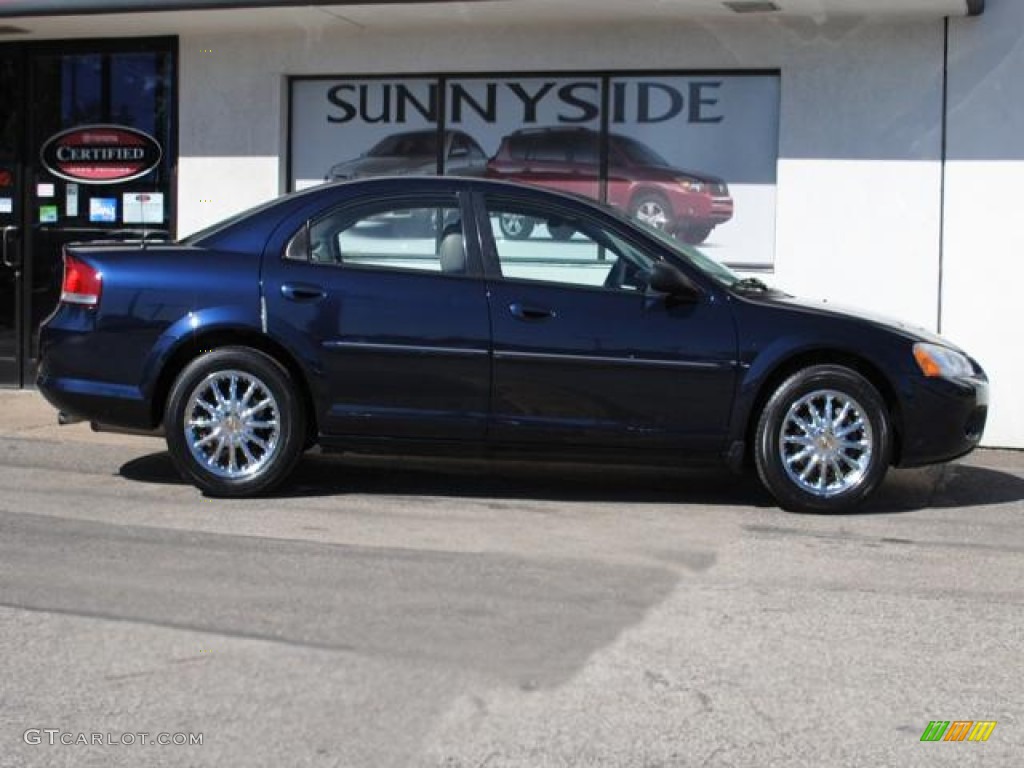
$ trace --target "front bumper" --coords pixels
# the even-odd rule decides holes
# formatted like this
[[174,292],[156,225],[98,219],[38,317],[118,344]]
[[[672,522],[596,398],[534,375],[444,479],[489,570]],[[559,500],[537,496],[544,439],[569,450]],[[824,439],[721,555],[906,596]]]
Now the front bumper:
[[664,185],[659,188],[666,194],[676,216],[693,223],[716,225],[724,223],[732,219],[734,212],[734,202],[730,196],[718,196],[702,192],[700,193],[688,192],[678,187],[668,185]]
[[982,438],[987,418],[989,399],[989,384],[983,373],[974,377],[954,380],[937,378],[916,377],[910,381],[903,401],[904,407],[901,438],[902,448],[898,462],[899,467],[912,467],[948,461],[967,454],[978,446]]

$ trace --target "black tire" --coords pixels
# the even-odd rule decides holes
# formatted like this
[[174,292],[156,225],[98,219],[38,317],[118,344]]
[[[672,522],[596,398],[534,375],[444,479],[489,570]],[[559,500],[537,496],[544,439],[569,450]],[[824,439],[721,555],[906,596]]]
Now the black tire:
[[265,353],[246,347],[225,347],[204,354],[189,363],[177,378],[168,397],[164,421],[168,450],[175,465],[183,477],[212,497],[249,497],[268,492],[288,476],[302,453],[307,440],[306,416],[293,379],[285,368]]
[[890,463],[892,448],[892,429],[887,407],[875,387],[857,371],[838,365],[817,365],[800,370],[785,380],[771,396],[760,415],[756,430],[754,456],[760,479],[782,508],[798,512],[838,513],[853,510],[882,483]]
[[560,241],[568,241],[575,235],[576,229],[571,225],[562,223],[561,225],[549,221],[548,228],[549,234],[553,240]]
[[646,191],[638,194],[630,203],[629,212],[632,217],[658,229],[671,233],[675,227],[675,215],[668,199],[660,193],[652,191]]
[[675,235],[677,238],[688,244],[697,245],[705,242],[710,234],[714,230],[714,225],[691,225],[682,226],[677,228]]
[[528,239],[532,233],[536,225],[534,220],[530,217],[519,214],[504,213],[499,215],[498,219],[501,232],[506,238],[514,240],[521,240]]

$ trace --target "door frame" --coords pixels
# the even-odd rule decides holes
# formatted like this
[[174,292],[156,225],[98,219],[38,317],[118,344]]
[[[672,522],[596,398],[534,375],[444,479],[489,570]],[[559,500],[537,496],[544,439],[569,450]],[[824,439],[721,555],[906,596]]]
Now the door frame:
[[0,43],[0,54],[15,56],[18,63],[21,83],[16,158],[12,164],[16,179],[13,195],[20,214],[15,220],[18,230],[20,264],[15,277],[15,341],[14,380],[0,385],[21,388],[34,385],[31,356],[33,327],[31,297],[33,278],[32,228],[35,224],[34,195],[30,194],[35,171],[40,165],[36,137],[30,135],[33,127],[30,111],[31,95],[35,88],[32,58],[38,56],[159,52],[171,54],[169,103],[172,110],[169,134],[163,148],[169,164],[168,199],[168,229],[172,237],[176,235],[180,113],[179,107],[180,73],[179,40],[177,36],[146,36],[141,37],[32,40]]
[[[617,460],[676,464],[683,460],[694,464],[717,458],[726,446],[732,404],[739,382],[739,363],[735,321],[723,288],[654,239],[609,214],[593,211],[588,204],[567,199],[555,205],[539,199],[529,187],[495,193],[473,187],[473,203],[483,263],[491,300],[492,324],[492,407],[488,437],[491,448],[505,452],[535,454],[552,450],[563,455],[569,445],[585,460],[613,455]],[[588,370],[619,371],[630,379],[646,369],[668,371],[685,387],[684,377],[701,379],[710,375],[729,380],[716,389],[729,393],[721,403],[721,423],[706,430],[680,429],[678,424],[649,441],[640,439],[623,449],[625,430],[601,433],[599,421],[592,421],[592,438],[578,428],[572,434],[566,427],[575,419],[537,418],[533,437],[508,441],[507,415],[499,411],[500,401],[496,391],[503,383],[503,369],[509,364],[531,362],[538,365],[577,368],[582,379]],[[564,218],[581,220],[611,232],[639,250],[664,258],[702,288],[703,296],[692,305],[674,305],[668,297],[658,294],[622,293],[597,287],[552,281],[517,279],[503,275],[494,229],[490,220],[489,197],[511,204],[519,203]],[[686,350],[692,354],[657,352],[650,357],[633,357],[636,347],[629,347],[629,354],[593,350],[581,345],[571,350],[507,346],[503,330],[510,293],[514,302],[530,302],[536,294],[559,293],[566,304],[634,303],[638,318],[642,312],[665,316],[675,323],[696,322],[683,316],[692,310],[703,312],[721,324],[722,335],[718,349]],[[561,307],[553,305],[550,320],[557,324],[564,316]],[[519,412],[510,418],[514,421],[526,420]],[[544,337],[543,325],[536,326],[538,336]],[[538,309],[548,309],[548,303],[540,300]],[[601,315],[589,313],[595,323]],[[716,353],[706,356],[696,351]]]

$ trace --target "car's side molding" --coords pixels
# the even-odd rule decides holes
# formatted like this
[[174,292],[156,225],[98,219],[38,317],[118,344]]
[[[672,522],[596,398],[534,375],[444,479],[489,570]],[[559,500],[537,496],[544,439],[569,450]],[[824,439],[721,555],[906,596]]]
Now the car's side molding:
[[494,354],[495,360],[523,360],[547,362],[567,361],[575,363],[599,365],[625,365],[695,370],[722,370],[736,368],[739,362],[734,360],[713,361],[679,360],[652,358],[643,358],[619,356],[541,353],[501,350],[496,350]]
[[392,352],[407,354],[438,355],[448,356],[475,357],[488,356],[491,350],[484,348],[425,345],[417,345],[341,340],[327,340],[322,342],[322,346],[328,349],[343,349]]
[[[495,360],[555,362],[567,362],[596,365],[621,365],[655,367],[691,370],[719,370],[732,369],[738,366],[738,361],[702,361],[647,358],[525,352],[517,351],[494,351]],[[490,350],[482,348],[416,345],[342,340],[329,340],[322,343],[324,348],[338,350],[391,351],[395,353],[469,357],[479,357],[491,354]]]

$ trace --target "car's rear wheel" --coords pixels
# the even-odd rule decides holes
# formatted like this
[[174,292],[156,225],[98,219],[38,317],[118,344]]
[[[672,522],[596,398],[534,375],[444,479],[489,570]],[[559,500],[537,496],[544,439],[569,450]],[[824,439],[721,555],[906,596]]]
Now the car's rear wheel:
[[696,245],[704,242],[708,237],[714,228],[714,225],[698,225],[692,224],[679,227],[676,231],[676,237],[686,243]]
[[225,347],[205,354],[192,361],[180,374],[171,390],[165,412],[165,432],[170,455],[181,474],[210,496],[247,497],[271,490],[290,473],[303,450],[307,434],[304,409],[296,393],[296,385],[286,369],[266,354],[247,347]]
[[783,508],[793,511],[833,513],[847,511],[859,505],[884,479],[891,457],[891,426],[887,409],[876,388],[864,377],[850,368],[836,365],[816,365],[801,370],[786,379],[771,396],[761,413],[756,431],[755,462],[761,480]]
[[503,235],[507,238],[515,240],[520,240],[529,238],[533,231],[535,226],[534,220],[524,215],[508,213],[502,213],[499,217],[499,227]]
[[549,222],[548,229],[550,236],[557,241],[568,241],[573,237],[576,231],[575,227],[569,224]]
[[637,195],[630,206],[630,213],[634,218],[660,230],[671,232],[674,226],[674,214],[670,204],[664,196],[656,192],[644,192]]

